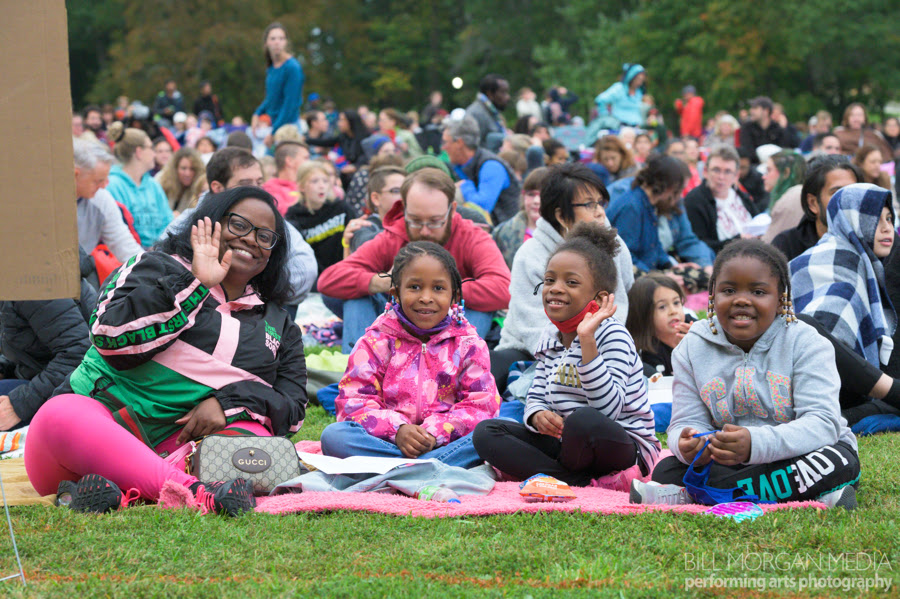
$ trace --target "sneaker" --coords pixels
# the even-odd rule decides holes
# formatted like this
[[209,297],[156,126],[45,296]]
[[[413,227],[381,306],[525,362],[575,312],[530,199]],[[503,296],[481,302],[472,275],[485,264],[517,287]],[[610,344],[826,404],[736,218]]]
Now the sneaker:
[[113,482],[97,474],[87,474],[76,483],[71,481],[61,481],[58,487],[56,505],[67,507],[75,511],[86,513],[106,513],[117,509],[124,503],[124,497],[118,486]]
[[851,485],[847,485],[839,489],[825,494],[817,498],[816,500],[826,505],[829,509],[837,507],[842,507],[848,510],[853,510],[857,508],[856,489]]
[[645,482],[635,479],[631,482],[629,498],[630,503],[635,504],[657,504],[680,505],[693,503],[690,498],[685,487],[672,484],[663,484],[653,481]]
[[257,505],[255,496],[253,494],[253,486],[242,478],[238,478],[225,482],[204,483],[200,482],[195,483],[190,487],[201,509],[230,516],[236,516],[244,512],[253,510]]

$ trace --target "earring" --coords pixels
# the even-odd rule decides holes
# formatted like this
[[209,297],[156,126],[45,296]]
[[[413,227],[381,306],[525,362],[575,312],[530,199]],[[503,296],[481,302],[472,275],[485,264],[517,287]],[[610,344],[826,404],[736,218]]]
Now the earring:
[[717,335],[717,330],[713,321],[713,318],[715,314],[713,297],[711,295],[708,300],[708,306],[707,315],[708,325],[711,331],[715,335]]

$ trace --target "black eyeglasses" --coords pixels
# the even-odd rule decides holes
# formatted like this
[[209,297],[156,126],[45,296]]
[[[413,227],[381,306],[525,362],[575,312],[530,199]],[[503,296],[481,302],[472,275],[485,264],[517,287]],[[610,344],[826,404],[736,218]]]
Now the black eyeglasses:
[[227,223],[227,227],[230,232],[238,237],[244,237],[255,231],[255,239],[260,248],[268,250],[272,249],[277,243],[279,239],[279,235],[275,232],[269,229],[255,226],[247,219],[235,213],[229,213],[225,215],[228,217]]

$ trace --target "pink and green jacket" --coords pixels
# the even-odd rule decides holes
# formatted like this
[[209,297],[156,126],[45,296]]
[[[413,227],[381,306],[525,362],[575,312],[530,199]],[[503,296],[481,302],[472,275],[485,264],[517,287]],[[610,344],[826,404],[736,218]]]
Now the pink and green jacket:
[[406,424],[420,425],[437,439],[437,445],[442,446],[472,432],[478,422],[498,416],[500,400],[491,371],[487,346],[468,322],[453,323],[424,343],[404,329],[392,309],[377,318],[354,348],[336,400],[337,421],[356,421],[371,435],[393,442],[400,426]]

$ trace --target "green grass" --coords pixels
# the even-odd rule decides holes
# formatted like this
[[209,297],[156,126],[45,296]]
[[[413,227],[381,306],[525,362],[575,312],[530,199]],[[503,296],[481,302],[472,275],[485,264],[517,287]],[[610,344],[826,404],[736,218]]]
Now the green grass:
[[[255,514],[232,520],[185,511],[160,510],[152,506],[134,507],[101,518],[45,507],[12,508],[13,522],[28,581],[27,590],[15,581],[0,582],[0,596],[215,597],[679,597],[781,596],[785,591],[685,590],[685,581],[696,577],[781,579],[834,578],[847,581],[879,577],[900,585],[900,521],[900,435],[884,435],[860,440],[863,476],[859,497],[860,507],[856,512],[803,510],[768,514],[755,521],[741,524],[702,516],[659,514],[636,516],[550,513],[451,519],[426,519],[363,513],[298,514],[286,516]],[[315,439],[332,419],[319,407],[311,408],[304,428],[295,439]],[[0,577],[15,570],[8,536],[0,531]],[[847,597],[861,593],[821,589],[787,594],[808,597]],[[898,596],[893,590],[876,596]]]

